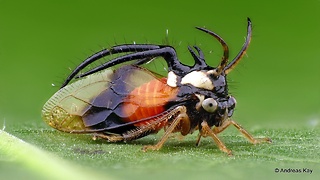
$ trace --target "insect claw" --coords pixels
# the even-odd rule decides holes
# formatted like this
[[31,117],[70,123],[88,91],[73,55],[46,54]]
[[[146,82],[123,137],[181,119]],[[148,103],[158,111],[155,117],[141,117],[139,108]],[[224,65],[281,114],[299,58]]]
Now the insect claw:
[[271,138],[266,138],[268,137],[264,138],[255,138],[255,141],[253,142],[254,146],[255,144],[266,143],[272,143],[272,142]]
[[270,138],[265,138],[266,142],[271,143],[272,143],[272,139]]
[[92,137],[92,141],[93,139],[94,141],[98,139],[99,138],[95,135],[93,135]]
[[147,152],[147,150],[159,150],[159,148],[155,146],[149,145],[147,145],[143,147],[142,150],[143,152]]
[[196,146],[199,146],[200,145],[200,141],[202,136],[200,132],[199,134],[196,142]]
[[141,150],[144,152],[146,152],[148,148],[146,147],[148,146],[143,146]]

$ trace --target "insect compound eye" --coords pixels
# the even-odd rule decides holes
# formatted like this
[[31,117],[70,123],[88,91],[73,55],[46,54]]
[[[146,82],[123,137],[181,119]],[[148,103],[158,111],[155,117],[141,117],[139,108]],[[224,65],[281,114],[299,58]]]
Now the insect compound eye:
[[218,105],[216,101],[217,100],[215,100],[212,98],[208,98],[206,99],[202,102],[202,106],[207,112],[212,113],[217,109]]

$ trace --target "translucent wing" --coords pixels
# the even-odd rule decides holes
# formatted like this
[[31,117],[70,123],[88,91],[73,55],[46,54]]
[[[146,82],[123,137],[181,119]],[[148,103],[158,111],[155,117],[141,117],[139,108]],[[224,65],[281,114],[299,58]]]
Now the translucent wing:
[[129,65],[121,67],[115,71],[111,70],[106,70],[90,75],[71,84],[66,86],[53,95],[44,106],[42,112],[43,119],[51,126],[62,131],[83,133],[97,131],[104,129],[112,129],[112,127],[131,122],[150,116],[155,115],[164,111],[163,106],[166,102],[174,96],[172,88],[166,85],[166,78],[160,79],[148,70],[135,66]]
[[54,94],[45,104],[42,110],[42,116],[46,123],[53,127],[62,131],[70,132],[74,130],[85,130],[86,128],[82,118],[81,118],[90,107],[90,105],[95,98],[99,94],[110,86],[111,78],[113,74],[113,70],[105,70],[100,72],[84,78],[64,87]]

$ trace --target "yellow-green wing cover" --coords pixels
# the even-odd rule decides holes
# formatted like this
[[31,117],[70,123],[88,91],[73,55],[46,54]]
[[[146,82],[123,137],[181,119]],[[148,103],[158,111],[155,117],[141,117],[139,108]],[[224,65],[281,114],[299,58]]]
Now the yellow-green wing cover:
[[64,87],[54,94],[45,104],[42,110],[42,116],[45,122],[47,123],[52,127],[62,131],[69,132],[75,131],[76,132],[86,132],[87,129],[84,124],[81,117],[87,110],[90,106],[91,102],[103,91],[107,89],[110,85],[111,77],[112,79],[113,70],[108,69],[103,71],[90,75],[75,82]]

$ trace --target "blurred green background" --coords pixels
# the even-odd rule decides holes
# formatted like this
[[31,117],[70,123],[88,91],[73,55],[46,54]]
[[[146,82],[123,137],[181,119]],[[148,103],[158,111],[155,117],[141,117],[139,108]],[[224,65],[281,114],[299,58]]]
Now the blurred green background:
[[180,60],[186,63],[192,63],[192,58],[187,49],[187,45],[199,45],[204,51],[207,61],[214,66],[218,64],[222,54],[222,49],[216,40],[194,28],[194,26],[205,27],[221,35],[228,44],[230,49],[231,57],[235,56],[242,46],[246,33],[247,17],[251,18],[253,25],[253,36],[247,54],[236,69],[229,75],[230,93],[236,97],[238,104],[234,115],[234,119],[247,127],[254,128],[280,128],[288,129],[301,128],[318,129],[320,124],[320,1],[316,0],[278,1],[274,0],[266,1],[243,0],[219,1],[183,1],[179,2],[166,0],[158,1],[145,1],[141,0],[129,1],[87,1],[83,0],[73,1],[18,1],[0,0],[0,128],[4,123],[7,131],[24,139],[16,130],[21,129],[50,129],[40,118],[42,105],[57,91],[64,79],[77,64],[93,53],[103,48],[122,43],[150,43],[161,44],[165,39],[165,33],[168,28],[170,44],[176,47]]

